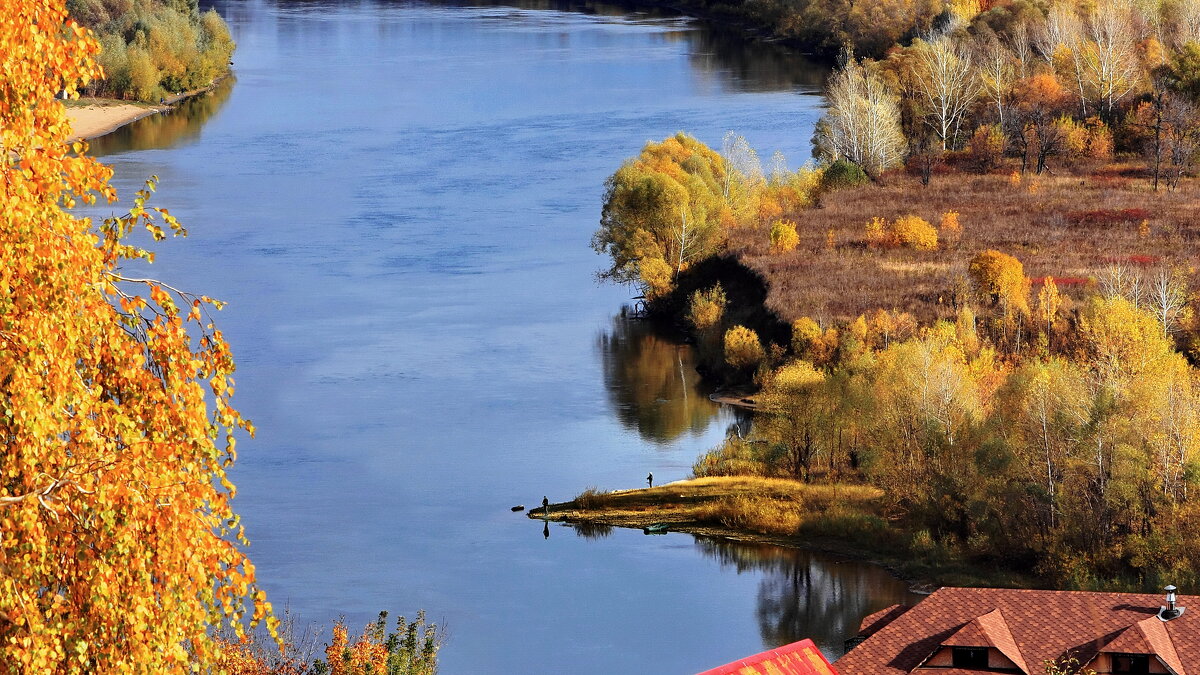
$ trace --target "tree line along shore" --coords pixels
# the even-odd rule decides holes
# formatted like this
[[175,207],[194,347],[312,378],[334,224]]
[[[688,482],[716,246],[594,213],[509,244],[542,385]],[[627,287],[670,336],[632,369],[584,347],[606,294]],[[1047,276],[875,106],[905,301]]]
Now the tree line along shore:
[[67,7],[70,18],[94,34],[101,47],[96,60],[104,72],[83,86],[81,92],[84,96],[154,103],[181,93],[206,88],[228,72],[235,46],[226,23],[214,8],[201,13],[197,0],[68,0]]
[[[902,557],[1034,575],[1035,583],[1065,588],[1143,588],[1174,579],[1195,582],[1200,446],[1200,297],[1196,295],[1197,186],[1200,2],[940,2],[931,22],[865,59],[845,51],[828,84],[829,107],[812,139],[817,162],[793,171],[779,155],[764,163],[744,139],[730,132],[715,149],[683,133],[647,146],[610,176],[594,248],[611,260],[602,277],[638,287],[652,315],[692,335],[708,377],[752,393],[757,409],[754,430],[747,438],[732,437],[697,460],[693,475],[784,478],[814,485],[862,485],[882,490],[879,503],[842,528],[847,539],[895,541]],[[803,527],[775,508],[778,534]],[[744,513],[773,509],[746,498]]]

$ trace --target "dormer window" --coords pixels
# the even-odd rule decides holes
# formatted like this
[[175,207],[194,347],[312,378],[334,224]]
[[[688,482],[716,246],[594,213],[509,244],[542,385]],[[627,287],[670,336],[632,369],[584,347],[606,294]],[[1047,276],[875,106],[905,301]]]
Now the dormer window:
[[1110,655],[1112,667],[1111,672],[1115,674],[1142,675],[1147,675],[1149,672],[1150,659],[1149,655],[1139,654],[1115,653]]
[[[952,658],[952,665],[956,668],[988,668],[988,649],[979,647],[961,647],[957,646],[953,647]],[[1128,671],[1131,672],[1145,672],[1143,671]]]

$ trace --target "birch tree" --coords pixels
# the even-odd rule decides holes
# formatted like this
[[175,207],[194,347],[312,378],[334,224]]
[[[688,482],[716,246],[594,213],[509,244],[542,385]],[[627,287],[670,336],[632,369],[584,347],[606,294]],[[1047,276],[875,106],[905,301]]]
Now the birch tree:
[[970,51],[945,36],[928,41],[919,41],[914,47],[914,83],[926,109],[926,122],[938,136],[943,151],[956,147],[965,113],[981,92],[980,80]]
[[1087,115],[1087,94],[1085,90],[1085,51],[1082,22],[1074,6],[1064,2],[1058,2],[1049,9],[1046,19],[1035,36],[1035,41],[1039,51],[1049,64],[1059,70],[1064,70],[1068,72],[1073,83],[1075,92],[1079,100],[1081,117]]
[[1012,53],[993,37],[980,45],[978,57],[981,92],[996,109],[999,124],[1003,127],[1005,123],[1005,105],[1014,80],[1015,71]]
[[1084,79],[1089,92],[1106,116],[1111,118],[1118,103],[1131,93],[1139,82],[1140,66],[1137,55],[1135,25],[1132,6],[1126,0],[1101,0],[1089,14],[1087,25],[1088,39],[1083,48]]
[[834,76],[830,84],[828,96],[829,110],[818,123],[814,139],[816,154],[821,160],[832,161],[844,158],[862,167],[868,174],[875,175],[901,162],[906,148],[897,98],[877,76],[870,72],[861,64],[850,59]]

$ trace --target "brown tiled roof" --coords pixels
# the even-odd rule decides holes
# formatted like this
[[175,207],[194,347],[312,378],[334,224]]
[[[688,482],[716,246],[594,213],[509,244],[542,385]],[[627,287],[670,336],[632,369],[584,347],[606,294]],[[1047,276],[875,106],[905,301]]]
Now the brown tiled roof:
[[1155,617],[1142,620],[1126,628],[1104,645],[1100,651],[1151,654],[1157,654],[1176,675],[1186,675],[1171,638],[1167,632],[1166,624]]
[[[1039,670],[1043,662],[1076,652],[1081,661],[1089,661],[1100,651],[1126,651],[1104,647],[1132,627],[1163,661],[1180,675],[1183,663],[1200,664],[1200,596],[1180,596],[1179,605],[1194,608],[1166,624],[1155,618],[1163,599],[1159,595],[1000,589],[942,588],[889,623],[834,664],[842,675],[897,675],[910,672],[967,624],[998,610],[1019,661],[1000,647],[998,633],[984,629],[994,645],[1015,662]],[[954,675],[955,669],[938,669],[939,675]],[[1135,625],[1150,618],[1160,626],[1149,623]]]
[[998,608],[973,619],[940,644],[947,646],[989,646],[997,649],[1017,665],[1021,672],[1029,675],[1029,670],[1002,614]]
[[889,623],[911,608],[905,605],[895,604],[871,614],[866,617],[861,621],[858,635],[864,637],[868,637],[877,632]]

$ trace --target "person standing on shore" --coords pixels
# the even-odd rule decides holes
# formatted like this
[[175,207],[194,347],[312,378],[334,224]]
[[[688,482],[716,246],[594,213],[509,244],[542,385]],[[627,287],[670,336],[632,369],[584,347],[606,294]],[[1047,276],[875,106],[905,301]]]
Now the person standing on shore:
[[653,487],[653,472],[649,472],[647,478],[648,487]]
[[545,495],[542,500],[543,512],[544,516],[548,514],[548,508],[549,504],[548,499]]

